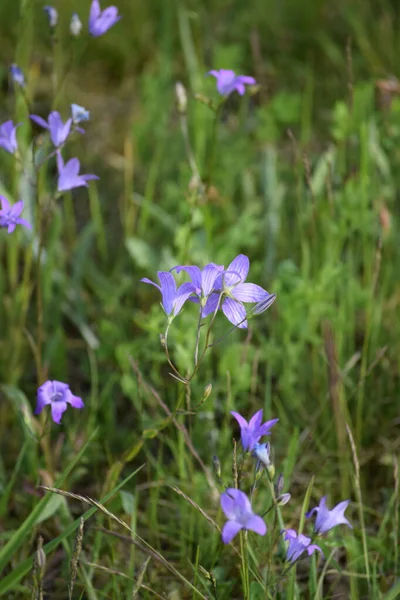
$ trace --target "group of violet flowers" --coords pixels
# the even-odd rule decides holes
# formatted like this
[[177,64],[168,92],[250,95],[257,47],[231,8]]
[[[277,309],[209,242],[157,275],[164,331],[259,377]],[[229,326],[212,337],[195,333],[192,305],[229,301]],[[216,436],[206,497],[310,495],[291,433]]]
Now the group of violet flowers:
[[[167,271],[158,271],[158,283],[146,278],[140,280],[157,288],[161,294],[161,305],[167,318],[166,330],[161,339],[175,378],[188,384],[197,371],[206,352],[210,347],[211,329],[220,311],[234,328],[246,329],[250,319],[266,311],[275,300],[275,296],[256,284],[247,282],[250,265],[249,258],[241,253],[233,259],[226,269],[222,264],[210,263],[201,268],[194,265],[178,265]],[[290,502],[290,493],[282,493],[284,484],[282,475],[274,485],[275,469],[273,465],[270,443],[260,443],[261,438],[270,434],[278,418],[262,423],[264,411],[260,410],[248,421],[236,411],[231,413],[240,426],[242,458],[251,457],[255,464],[254,481],[248,495],[240,489],[240,478],[235,478],[234,486],[225,486],[220,498],[220,505],[227,519],[222,531],[223,544],[229,544],[239,532],[251,531],[265,537],[268,529],[264,518],[271,511]],[[57,179],[55,199],[65,192],[80,187],[87,187],[90,180],[99,178],[94,174],[80,174],[80,163],[77,157],[64,161],[63,150],[71,135],[85,133],[80,124],[90,119],[89,111],[77,104],[71,104],[71,113],[65,121],[58,111],[52,110],[47,118],[34,114],[30,115],[31,120],[49,135],[52,149],[37,169],[54,157],[57,167]],[[291,528],[283,528],[279,533],[287,543],[286,560],[289,565],[295,564],[305,553],[310,556],[315,552],[323,553],[316,540],[340,524],[352,527],[344,514],[350,500],[344,501],[329,509],[324,495],[316,507],[306,514],[307,519],[316,514],[312,535],[308,536]],[[181,312],[188,301],[197,306],[197,330],[193,372],[189,377],[183,377],[172,363],[168,349],[168,331],[173,321]],[[45,406],[49,406],[52,420],[59,425],[68,405],[81,410],[84,406],[83,400],[71,392],[68,384],[58,381],[49,380],[38,387],[35,415],[41,413]],[[255,78],[243,75],[237,75],[231,70],[212,70],[207,74],[216,78],[217,90],[223,101],[233,92],[243,95],[247,86],[256,84]],[[115,6],[111,6],[102,11],[98,0],[92,0],[87,30],[94,38],[102,35],[121,19]],[[7,198],[1,196],[0,227],[6,228],[9,234],[13,233],[17,225],[32,229],[31,223],[21,216],[25,205],[21,199],[12,205]],[[9,120],[0,125],[0,147],[22,162],[17,139],[18,125]],[[260,515],[253,510],[252,501],[263,474],[268,478],[273,504]],[[11,78],[22,90],[26,84],[24,74],[16,64],[10,67]],[[58,12],[53,6],[44,6],[50,28],[55,29],[58,23]],[[71,35],[79,35],[83,25],[75,12],[71,17],[70,28]],[[202,327],[206,330],[203,350],[199,351]],[[189,279],[178,284],[177,279],[181,280],[183,274]]]

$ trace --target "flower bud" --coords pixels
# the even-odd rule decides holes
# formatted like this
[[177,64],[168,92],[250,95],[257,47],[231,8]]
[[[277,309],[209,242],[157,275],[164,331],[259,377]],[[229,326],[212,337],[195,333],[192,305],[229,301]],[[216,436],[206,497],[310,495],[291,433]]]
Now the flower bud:
[[58,22],[58,13],[56,9],[52,6],[46,5],[48,6],[44,6],[43,10],[45,11],[49,20],[49,24],[50,28],[55,28]]
[[276,493],[278,496],[283,493],[282,492],[284,487],[284,478],[283,473],[280,473],[280,474],[277,481],[275,486],[276,492]]
[[79,35],[82,29],[82,24],[77,13],[73,13],[71,18],[70,25],[70,31],[71,35],[75,37]]
[[90,113],[88,110],[81,106],[76,104],[71,104],[71,111],[72,119],[74,124],[77,124],[84,121],[88,121],[90,117]]
[[211,394],[212,390],[212,384],[210,383],[205,386],[203,396],[203,402],[207,400]]
[[186,90],[182,83],[180,82],[176,82],[175,87],[175,91],[178,110],[181,114],[182,114],[186,113],[187,105],[187,95]]
[[221,464],[218,457],[217,456],[213,456],[213,465],[214,471],[218,480],[221,480]]
[[25,87],[25,80],[24,75],[21,69],[20,69],[15,63],[10,66],[9,70],[12,80],[21,87]]
[[284,493],[278,497],[277,502],[278,506],[283,506],[287,504],[290,500],[291,498],[291,494],[289,493]]
[[267,298],[259,302],[252,308],[250,312],[249,317],[253,317],[262,313],[266,311],[272,304],[276,298],[276,294],[270,294]]

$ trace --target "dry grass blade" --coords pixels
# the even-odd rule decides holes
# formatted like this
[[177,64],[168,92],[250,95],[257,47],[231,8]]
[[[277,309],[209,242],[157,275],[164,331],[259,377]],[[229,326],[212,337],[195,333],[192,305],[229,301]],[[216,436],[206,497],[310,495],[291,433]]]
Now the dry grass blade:
[[71,560],[70,571],[69,597],[69,600],[72,600],[72,595],[74,586],[76,579],[78,568],[79,560],[82,549],[82,545],[84,529],[84,520],[82,517],[80,520],[80,524],[77,531],[74,552]]
[[83,496],[55,488],[46,486],[38,486],[47,491],[59,494],[67,498],[76,499],[91,505],[91,506],[95,507],[108,517],[118,523],[122,526],[129,531],[131,531],[131,529],[127,524],[105,508],[102,504],[95,500],[87,496]]
[[146,558],[146,559],[140,568],[137,577],[137,581],[134,587],[132,594],[132,600],[134,600],[137,598],[139,591],[142,586],[144,576],[146,572],[148,564],[149,564],[151,558],[150,556]]

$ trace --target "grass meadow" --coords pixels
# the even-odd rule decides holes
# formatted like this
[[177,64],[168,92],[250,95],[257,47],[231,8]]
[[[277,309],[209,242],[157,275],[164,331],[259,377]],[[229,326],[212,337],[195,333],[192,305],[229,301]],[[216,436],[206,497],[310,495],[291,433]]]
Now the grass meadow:
[[[90,0],[53,0],[60,17],[56,30],[51,30],[41,0],[0,1],[0,122],[18,122],[18,159],[0,148],[0,194],[13,203],[22,198],[31,230],[18,226],[12,234],[0,227],[0,596],[8,600],[85,599],[245,600],[348,599],[394,600],[400,596],[399,520],[400,382],[400,81],[400,7],[396,1],[322,0],[114,0],[123,18],[101,37],[87,34]],[[240,253],[250,257],[249,280],[277,295],[271,308],[249,320],[248,329],[234,328],[220,311],[198,328],[198,305],[188,301],[169,329],[167,358],[165,336],[167,322],[157,290],[139,281],[180,265],[228,264]],[[82,173],[95,173],[100,179],[57,196],[57,165],[47,132],[29,119],[30,112],[46,118],[52,109],[67,119],[73,102],[91,111],[85,134],[70,136],[63,158],[80,157]],[[341,525],[317,539],[325,558],[315,553],[288,565],[281,529],[291,528],[311,536],[313,521],[304,515],[326,495],[329,507],[349,498],[346,514],[354,529]],[[225,521],[219,495],[239,482],[269,527],[265,536],[243,531],[228,545],[221,542],[221,530]],[[262,408],[265,420],[279,418],[270,435],[271,465],[255,473],[255,458],[240,451],[240,430],[231,410],[249,418]],[[46,408],[35,416],[37,388],[47,380],[65,381],[86,406],[80,412],[69,407],[58,426]],[[257,79],[243,96],[234,91],[222,103],[209,69],[230,69]],[[196,337],[209,347],[192,378]],[[15,62],[25,74],[25,88],[12,83],[8,69]],[[70,17],[75,10],[84,25],[79,37],[69,34]],[[288,504],[278,505],[276,493],[291,493]],[[175,83],[182,82],[185,92],[177,103]],[[183,272],[175,277],[180,285],[189,279]],[[184,379],[179,381],[168,359]]]

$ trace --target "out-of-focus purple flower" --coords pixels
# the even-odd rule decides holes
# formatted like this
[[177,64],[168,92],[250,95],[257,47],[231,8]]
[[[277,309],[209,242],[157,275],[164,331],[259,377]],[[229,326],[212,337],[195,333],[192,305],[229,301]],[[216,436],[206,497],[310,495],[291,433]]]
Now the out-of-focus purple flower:
[[7,231],[9,234],[13,232],[17,225],[23,225],[29,229],[33,229],[30,223],[24,219],[20,217],[24,207],[23,201],[21,200],[12,205],[8,201],[4,196],[0,196],[1,209],[0,212],[0,227],[7,227]]
[[25,87],[25,78],[23,73],[21,69],[15,63],[10,66],[9,70],[12,80],[21,87]]
[[140,279],[143,282],[152,285],[160,291],[162,295],[162,306],[165,312],[170,317],[172,313],[174,317],[178,315],[187,299],[192,295],[191,283],[184,283],[177,289],[175,280],[172,274],[168,272],[159,271],[157,274],[161,285],[159,285],[147,278]]
[[57,163],[59,175],[57,188],[59,192],[67,191],[79,187],[88,187],[88,181],[93,180],[97,180],[100,178],[93,174],[87,174],[81,175],[79,174],[80,166],[80,162],[78,158],[71,158],[65,165],[60,152],[57,152]]
[[105,33],[122,18],[118,14],[118,8],[114,6],[110,6],[101,12],[99,0],[93,0],[92,3],[89,16],[89,23],[88,25],[90,34],[95,37],[99,37]]
[[37,115],[31,115],[30,118],[35,122],[42,127],[50,131],[50,137],[55,147],[58,148],[63,145],[66,141],[71,131],[72,119],[70,118],[64,123],[58,111],[52,111],[49,115],[48,122],[41,117]]
[[78,124],[82,122],[87,121],[90,119],[90,113],[88,110],[81,106],[76,104],[71,104],[71,110],[72,120],[74,124]]
[[45,405],[51,405],[51,415],[54,422],[60,424],[62,415],[67,409],[67,404],[70,404],[73,408],[80,409],[84,407],[84,404],[81,398],[72,394],[68,384],[57,381],[51,381],[49,380],[37,389],[37,403],[35,411],[35,414],[40,414]]
[[0,127],[0,147],[4,148],[8,153],[14,154],[18,149],[17,141],[16,136],[16,130],[21,124],[14,125],[12,119],[3,123]]
[[49,26],[52,28],[56,27],[58,20],[58,13],[56,9],[52,6],[46,5],[48,6],[44,6],[43,10],[45,11],[48,17],[49,21]]
[[306,514],[307,518],[311,517],[315,512],[317,515],[314,529],[316,534],[324,534],[336,526],[342,524],[346,525],[352,529],[352,526],[344,515],[344,513],[350,502],[350,500],[343,501],[338,504],[330,511],[326,505],[326,495],[320,499],[319,507],[315,507]]
[[217,82],[217,91],[223,96],[227,96],[236,90],[240,95],[244,95],[246,85],[253,85],[257,82],[253,77],[244,75],[236,75],[233,70],[219,69],[221,70],[212,70],[208,72],[208,74],[214,76]]
[[321,549],[318,545],[310,543],[313,541],[308,537],[302,534],[298,534],[294,529],[288,529],[284,531],[285,535],[284,537],[285,541],[289,541],[286,558],[288,561],[293,563],[296,562],[305,551],[310,556],[316,551],[320,552],[321,556],[324,557],[323,553]]
[[73,13],[71,17],[70,26],[70,32],[72,36],[77,37],[80,33],[82,29],[82,24],[79,17],[77,13]]
[[274,298],[269,302],[273,296],[261,287],[252,283],[245,283],[249,270],[250,263],[247,256],[240,254],[230,264],[227,269],[220,274],[216,279],[214,285],[214,293],[210,295],[203,310],[203,317],[215,311],[220,301],[220,293],[224,294],[221,309],[229,321],[239,328],[247,328],[246,310],[243,303],[255,303],[268,302],[270,307]]
[[263,519],[253,512],[250,501],[245,493],[235,488],[228,488],[221,496],[220,501],[221,507],[228,520],[225,524],[222,530],[222,541],[226,544],[230,543],[239,531],[243,529],[253,531],[261,535],[265,535],[267,531],[267,527]]
[[231,411],[232,416],[238,421],[241,431],[241,442],[244,451],[252,451],[254,447],[264,435],[270,435],[270,430],[280,419],[273,419],[262,424],[263,410],[261,409],[247,422],[240,414],[234,411]]

